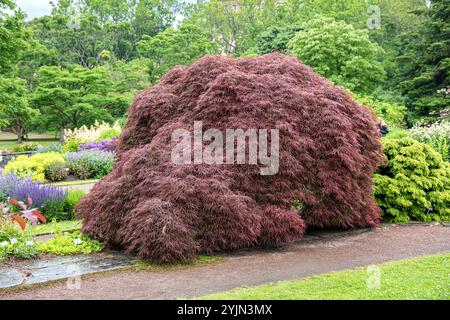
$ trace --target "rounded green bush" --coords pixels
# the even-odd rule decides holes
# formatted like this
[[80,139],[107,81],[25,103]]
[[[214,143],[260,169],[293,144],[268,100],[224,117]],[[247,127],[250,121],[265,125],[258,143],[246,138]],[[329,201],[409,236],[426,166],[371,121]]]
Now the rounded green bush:
[[20,156],[8,162],[3,171],[3,174],[8,174],[13,173],[17,176],[22,178],[25,177],[31,177],[33,181],[45,181],[45,167],[43,164],[36,160],[26,156]]
[[65,165],[64,163],[57,162],[53,162],[48,165],[45,170],[46,177],[48,180],[56,182],[57,181],[61,181],[67,178],[68,174],[68,170]]
[[405,222],[412,220],[423,221],[431,221],[450,220],[450,164],[444,161],[441,156],[429,146],[409,138],[401,139],[383,139],[384,150],[387,161],[374,176],[375,190],[374,194],[377,204],[382,208],[384,219],[388,221]]
[[76,205],[83,196],[87,194],[87,191],[79,189],[76,189],[69,192],[65,200],[65,209],[70,215],[72,219],[75,218],[75,213],[74,209]]

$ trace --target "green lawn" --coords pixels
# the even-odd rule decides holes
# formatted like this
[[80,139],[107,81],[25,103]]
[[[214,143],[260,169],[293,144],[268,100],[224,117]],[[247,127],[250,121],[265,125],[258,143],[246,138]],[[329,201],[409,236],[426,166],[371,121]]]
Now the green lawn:
[[[69,221],[64,221],[56,222],[56,229],[61,232],[78,230],[81,229],[82,224],[82,220],[71,220]],[[53,223],[51,222],[46,223],[48,224],[43,224],[30,227],[29,231],[31,235],[35,236],[48,234],[53,233],[55,227]]]
[[66,186],[79,185],[95,183],[99,181],[99,179],[88,179],[86,180],[82,180],[66,181],[50,183],[51,185],[56,186]]
[[428,256],[385,263],[378,266],[380,271],[380,284],[378,289],[373,277],[377,272],[367,268],[359,268],[336,272],[332,272],[293,281],[286,281],[246,288],[239,288],[228,292],[213,294],[199,298],[200,299],[235,300],[240,299],[267,299],[282,300],[289,299],[298,300],[321,299],[355,299],[359,300],[372,299],[435,299],[450,300],[450,254],[442,254],[440,255]]
[[[18,144],[16,140],[8,140],[0,139],[0,150],[12,150],[12,148]],[[54,143],[58,143],[60,141],[53,139],[31,139],[26,141],[27,142],[31,142],[36,143],[40,145],[45,146],[50,145]]]

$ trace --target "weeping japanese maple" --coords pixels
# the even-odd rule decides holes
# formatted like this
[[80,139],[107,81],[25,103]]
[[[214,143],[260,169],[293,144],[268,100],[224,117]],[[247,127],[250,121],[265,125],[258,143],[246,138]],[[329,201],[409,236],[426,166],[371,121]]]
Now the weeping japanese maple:
[[[176,67],[162,78],[161,82],[138,95],[129,111],[129,118],[117,146],[117,162],[112,172],[95,185],[91,193],[82,198],[76,209],[84,222],[83,232],[136,255],[141,258],[155,262],[187,261],[199,254],[249,247],[270,246],[302,238],[306,226],[347,228],[377,225],[380,219],[379,210],[372,198],[372,174],[382,159],[381,147],[375,118],[369,109],[356,103],[343,89],[336,87],[295,58],[277,53],[263,56],[239,59],[217,56],[206,56],[189,67]],[[176,142],[172,138],[173,130],[184,129],[192,132],[195,121],[202,121],[203,130],[213,128],[224,132],[228,129],[279,129],[279,171],[273,175],[261,175],[260,165],[244,164],[175,164],[170,157]]]

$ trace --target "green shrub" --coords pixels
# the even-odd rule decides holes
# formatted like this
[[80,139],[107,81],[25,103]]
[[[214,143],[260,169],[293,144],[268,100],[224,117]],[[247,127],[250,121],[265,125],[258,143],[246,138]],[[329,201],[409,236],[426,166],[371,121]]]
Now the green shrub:
[[20,153],[20,152],[24,152],[35,151],[41,146],[39,144],[31,142],[25,142],[27,143],[22,143],[14,146],[12,149],[12,151]]
[[61,181],[67,178],[68,174],[68,170],[65,165],[66,164],[58,162],[54,162],[49,165],[48,166],[45,171],[46,178],[51,181]]
[[[32,239],[25,234],[18,225],[10,219],[7,219],[3,217],[0,217],[0,243],[7,243],[6,247],[2,246],[0,248],[0,261],[7,256],[14,256],[23,259],[27,259],[35,257],[37,253],[34,246],[34,242],[28,243],[27,241]],[[16,242],[12,243],[13,238]]]
[[389,127],[399,127],[397,128],[405,127],[406,123],[406,116],[407,110],[406,106],[401,104],[391,103],[375,99],[369,96],[357,95],[352,95],[359,103],[367,106],[371,108],[379,118],[383,119]]
[[45,170],[50,164],[56,163],[56,162],[61,164],[64,165],[65,163],[64,157],[59,153],[55,152],[49,152],[47,153],[39,153],[34,155],[30,157],[30,160],[32,160],[36,161],[40,163],[44,166]]
[[65,211],[69,213],[71,219],[74,219],[76,215],[74,209],[76,205],[83,196],[87,194],[87,191],[78,189],[77,189],[70,191],[65,200]]
[[77,177],[82,180],[85,180],[91,178],[91,174],[85,164],[81,162],[68,161],[67,164],[70,174],[71,174]]
[[78,149],[79,145],[88,142],[86,141],[81,139],[75,138],[69,138],[65,143],[63,148],[65,152],[74,152],[78,151]]
[[[82,235],[80,232],[75,232],[73,233],[66,233],[61,236],[55,236],[55,238],[37,244],[37,251],[41,253],[45,253],[61,255],[88,254],[96,253],[103,249],[103,244],[96,240],[92,240],[90,237]],[[79,243],[75,242],[79,239]]]
[[67,220],[70,218],[70,213],[65,210],[65,198],[61,199],[54,199],[47,201],[45,201],[43,205],[41,210],[44,215],[48,221],[54,220],[58,221]]
[[121,130],[117,128],[111,128],[100,133],[100,135],[96,142],[99,142],[108,140],[112,140],[113,138],[117,138],[120,136],[121,132]]
[[26,177],[30,176],[33,181],[45,181],[45,168],[43,164],[30,157],[24,156],[20,156],[8,162],[3,171],[3,174],[7,174],[12,173],[19,177]]
[[63,157],[61,154],[54,152],[47,153],[39,153],[34,155],[30,157],[24,156],[20,156],[10,161],[5,167],[4,174],[15,173],[18,177],[22,177],[31,176],[34,181],[44,181],[46,176],[48,175],[48,169],[51,164],[58,163],[64,166],[65,162]]
[[450,161],[450,121],[440,121],[427,126],[423,124],[416,124],[410,131],[411,137],[421,142],[429,145],[436,151],[441,154],[445,161]]
[[405,129],[401,128],[393,127],[389,127],[389,131],[386,137],[384,138],[393,139],[399,139],[406,138],[410,137],[409,131]]
[[[76,175],[82,179],[91,178],[98,179],[110,173],[112,169],[114,162],[114,156],[112,152],[108,151],[104,151],[96,149],[89,150],[83,150],[76,152],[70,152],[66,154],[66,162],[69,169],[71,173]],[[88,172],[87,177],[85,170]]]
[[382,208],[384,219],[388,221],[405,222],[410,220],[429,221],[450,220],[450,164],[444,161],[440,155],[429,146],[408,138],[402,139],[383,139],[384,149],[387,161],[374,176],[375,190],[374,194],[378,205]]
[[23,236],[23,232],[18,224],[10,219],[9,217],[0,217],[0,242],[7,241],[12,238],[20,238]]

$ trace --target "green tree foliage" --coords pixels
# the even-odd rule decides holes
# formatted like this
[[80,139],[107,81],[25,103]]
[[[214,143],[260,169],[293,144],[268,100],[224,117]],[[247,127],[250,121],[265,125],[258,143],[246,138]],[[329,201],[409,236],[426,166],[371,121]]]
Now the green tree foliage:
[[406,121],[407,109],[405,105],[397,103],[393,103],[373,98],[369,96],[363,95],[354,95],[354,99],[358,101],[359,103],[367,106],[371,108],[379,118],[383,119],[388,126],[391,127],[404,128],[406,125]]
[[65,66],[72,64],[78,64],[90,68],[104,64],[106,57],[102,54],[106,51],[118,59],[128,61],[137,57],[136,44],[145,35],[153,36],[164,30],[173,24],[178,9],[178,0],[126,0],[122,1],[116,0],[86,0],[79,2],[72,0],[61,0],[53,7],[52,15],[32,20],[32,24],[36,38],[49,49],[55,49],[58,54],[58,65]]
[[272,26],[266,30],[259,34],[256,39],[256,52],[259,54],[264,54],[269,53],[275,51],[283,52],[287,52],[287,47],[289,42],[300,29],[300,27],[296,26],[288,26],[284,27]]
[[440,111],[449,106],[450,102],[448,91],[450,84],[450,6],[449,0],[433,0],[430,8],[426,8],[417,11],[417,14],[423,18],[422,22],[417,30],[404,34],[402,38],[402,49],[397,61],[401,66],[399,80],[399,86],[407,97],[409,106],[415,117],[426,117],[432,115],[438,115]]
[[45,66],[40,68],[36,77],[34,85],[35,89],[30,98],[32,105],[39,109],[42,115],[41,120],[60,129],[62,138],[63,129],[77,127],[94,124],[95,120],[112,121],[112,114],[125,113],[127,106],[117,102],[114,97],[108,93],[112,85],[109,75],[102,66],[92,69],[84,68],[80,66],[75,66],[65,69],[53,66],[49,67]]
[[320,17],[318,16],[304,24],[304,30],[298,32],[288,45],[291,52],[315,69],[315,71],[336,83],[356,92],[369,92],[378,86],[385,76],[385,72],[380,61],[383,51],[377,44],[370,42],[367,30],[355,30],[353,26],[341,21],[337,21],[332,18]]
[[195,61],[202,56],[208,54],[217,53],[218,49],[216,43],[210,40],[210,35],[202,31],[197,27],[189,24],[184,24],[178,29],[170,28],[153,37],[145,36],[137,45],[140,55],[148,61],[148,69],[150,76],[150,80],[155,83],[163,74],[176,65],[188,65]]
[[198,26],[203,30],[210,32],[214,40],[219,44],[220,48],[224,53],[236,56],[240,56],[254,51],[256,47],[256,39],[259,34],[270,26],[276,25],[280,17],[280,10],[284,7],[277,4],[280,1],[272,0],[237,0],[233,1],[212,0],[208,1],[200,1],[187,21]]
[[383,144],[387,162],[374,177],[375,187],[375,196],[377,203],[383,210],[384,219],[400,222],[406,222],[410,220],[429,221],[450,220],[450,164],[442,160],[442,157],[429,146],[408,138],[394,140],[386,139]]
[[56,64],[60,66],[67,66],[71,64],[78,64],[82,66],[91,68],[102,64],[105,57],[103,53],[112,47],[106,33],[103,30],[99,22],[97,17],[89,14],[81,15],[78,28],[76,24],[72,25],[69,23],[70,15],[63,15],[55,14],[50,16],[46,16],[33,20],[31,24],[34,36],[42,45],[56,53]]
[[23,51],[26,47],[31,34],[26,28],[24,22],[24,15],[22,12],[18,11],[11,15],[7,15],[1,11],[1,7],[14,8],[12,1],[3,1],[2,5],[0,5],[0,74],[12,74],[16,72],[16,66],[20,58]]
[[31,128],[32,123],[36,118],[38,114],[38,111],[30,107],[29,108],[27,97],[28,92],[25,86],[25,81],[19,78],[5,78],[0,76],[0,126],[10,128],[17,136],[19,142],[22,142],[26,137]]

